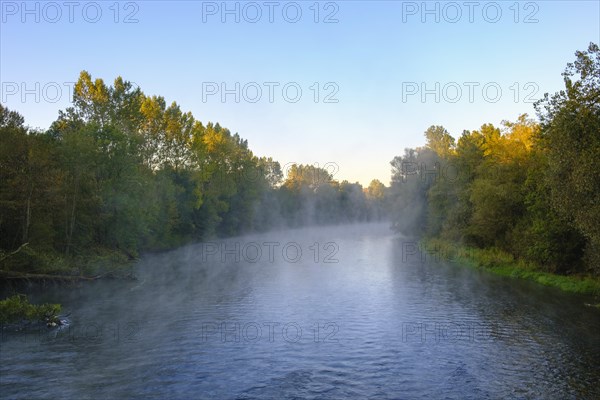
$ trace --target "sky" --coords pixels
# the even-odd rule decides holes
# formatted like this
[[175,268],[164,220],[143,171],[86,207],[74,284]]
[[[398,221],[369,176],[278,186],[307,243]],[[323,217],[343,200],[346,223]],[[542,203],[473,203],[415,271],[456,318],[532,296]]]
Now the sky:
[[327,167],[336,179],[367,184],[375,178],[388,185],[391,177],[390,161],[409,147],[424,145],[423,133],[430,125],[443,125],[455,138],[488,122],[499,126],[504,119],[514,121],[523,112],[535,117],[533,102],[547,92],[553,93],[563,88],[562,73],[576,50],[585,50],[590,42],[600,43],[600,1],[427,1],[283,1],[231,2],[191,1],[82,1],[1,1],[0,6],[0,103],[21,113],[29,126],[47,129],[60,110],[70,106],[72,87],[82,69],[110,85],[118,75],[136,84],[148,95],[162,95],[168,103],[175,101],[202,122],[217,122],[246,139],[256,156],[271,156],[286,168],[293,162]]

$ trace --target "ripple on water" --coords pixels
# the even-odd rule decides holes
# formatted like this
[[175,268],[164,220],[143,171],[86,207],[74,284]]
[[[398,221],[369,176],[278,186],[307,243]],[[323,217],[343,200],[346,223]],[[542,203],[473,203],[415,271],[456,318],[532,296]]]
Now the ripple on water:
[[312,243],[336,242],[338,263],[202,263],[196,246],[144,258],[139,267],[141,280],[129,286],[100,283],[80,292],[57,292],[55,297],[72,313],[70,331],[34,340],[3,334],[0,358],[0,392],[6,398],[108,398],[181,399],[198,398],[279,399],[286,398],[337,399],[358,398],[397,399],[600,398],[600,312],[581,306],[581,299],[524,282],[507,280],[470,269],[442,263],[403,261],[402,246],[383,226],[349,227],[289,231],[239,239],[243,240]]

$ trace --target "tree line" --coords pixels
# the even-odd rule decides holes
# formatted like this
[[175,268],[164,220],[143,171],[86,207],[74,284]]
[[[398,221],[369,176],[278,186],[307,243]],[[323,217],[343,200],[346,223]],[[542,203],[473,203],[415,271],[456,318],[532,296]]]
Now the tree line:
[[174,248],[185,243],[275,228],[295,227],[311,223],[324,224],[380,220],[386,217],[388,188],[375,179],[366,189],[357,183],[338,182],[327,169],[309,165],[292,165],[285,177],[279,163],[271,158],[255,156],[249,148],[248,142],[217,123],[204,124],[174,102],[168,105],[163,97],[147,95],[119,76],[110,87],[83,70],[74,88],[73,105],[62,112],[47,130],[29,129],[21,115],[0,105],[0,271],[85,273],[87,267],[125,258],[134,259],[142,252]]
[[457,141],[441,126],[432,126],[425,131],[426,145],[415,149],[409,148],[391,162],[393,172],[391,190],[393,227],[406,235],[438,239],[482,249],[494,248],[512,254],[515,258],[536,264],[544,271],[565,274],[583,273],[600,276],[600,53],[598,45],[591,43],[586,51],[576,51],[576,61],[568,64],[563,74],[565,89],[553,95],[546,95],[534,105],[539,121],[535,121],[523,113],[515,122],[504,121],[500,127],[485,123],[477,130],[463,131]]

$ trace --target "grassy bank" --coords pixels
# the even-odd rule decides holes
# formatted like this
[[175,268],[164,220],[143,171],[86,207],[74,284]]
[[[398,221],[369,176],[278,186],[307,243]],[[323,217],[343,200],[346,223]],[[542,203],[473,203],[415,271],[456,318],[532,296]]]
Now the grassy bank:
[[558,288],[564,291],[568,292],[600,296],[600,279],[587,276],[566,275],[559,275],[544,271],[539,265],[516,259],[510,254],[495,248],[483,249],[469,247],[438,239],[428,239],[420,241],[424,251],[434,254],[449,261],[472,267],[486,270],[498,275],[529,280],[544,285]]
[[[12,282],[39,282],[43,284],[50,282],[71,283],[83,281],[91,281],[105,277],[122,278],[132,278],[132,269],[135,259],[122,251],[107,249],[99,247],[86,249],[78,254],[67,256],[48,249],[37,249],[31,246],[25,245],[11,253],[0,252],[0,285],[12,287]],[[26,296],[19,294],[0,300],[0,324],[7,324],[16,323],[19,329],[35,322],[44,322],[50,326],[60,325],[58,314],[61,308],[61,304],[46,304],[38,305],[30,304]]]
[[134,257],[122,251],[100,247],[92,247],[68,256],[49,249],[40,249],[33,246],[25,245],[15,252],[7,254],[0,251],[0,278],[9,279],[20,279],[21,275],[24,279],[35,280],[37,275],[41,279],[50,280],[52,276],[61,277],[94,277],[108,275],[117,277],[130,275],[135,261]]

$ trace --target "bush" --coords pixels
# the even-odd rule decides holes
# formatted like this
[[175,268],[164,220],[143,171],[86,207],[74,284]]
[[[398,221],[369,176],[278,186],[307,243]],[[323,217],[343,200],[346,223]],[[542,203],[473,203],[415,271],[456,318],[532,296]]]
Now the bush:
[[32,321],[41,321],[50,323],[58,321],[58,314],[61,310],[61,304],[48,304],[36,305],[30,304],[26,296],[21,294],[17,294],[4,300],[0,301],[0,323],[7,323],[18,322],[23,320]]

